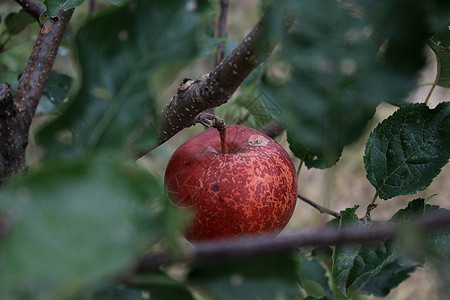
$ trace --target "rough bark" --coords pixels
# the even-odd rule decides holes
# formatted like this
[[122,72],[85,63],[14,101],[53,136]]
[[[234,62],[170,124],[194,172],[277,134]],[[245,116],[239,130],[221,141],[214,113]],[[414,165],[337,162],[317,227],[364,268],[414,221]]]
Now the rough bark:
[[3,184],[11,176],[24,170],[26,166],[25,156],[26,148],[28,143],[29,131],[33,117],[49,77],[60,44],[68,23],[74,10],[69,10],[60,12],[57,17],[51,19],[52,25],[49,30],[42,30],[39,34],[33,48],[27,65],[22,75],[14,96],[9,84],[2,83],[0,89],[0,112],[1,116],[0,123],[0,184]]
[[209,73],[196,80],[185,79],[179,87],[177,93],[163,110],[160,114],[160,131],[158,144],[155,147],[165,142],[181,130],[194,124],[194,119],[199,113],[211,108],[219,106],[227,102],[236,90],[250,73],[264,60],[270,55],[275,45],[265,34],[263,29],[264,25],[264,18],[253,29],[235,49],[218,65]]

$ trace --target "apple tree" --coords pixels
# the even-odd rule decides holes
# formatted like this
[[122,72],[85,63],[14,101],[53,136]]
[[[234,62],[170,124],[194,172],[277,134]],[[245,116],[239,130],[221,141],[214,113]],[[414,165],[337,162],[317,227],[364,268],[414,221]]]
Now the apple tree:
[[[57,0],[5,0],[0,7],[0,299],[363,299],[368,295],[385,297],[420,267],[429,266],[436,274],[436,300],[443,296],[450,281],[450,215],[447,209],[415,194],[428,188],[450,159],[450,103],[443,99],[433,106],[428,100],[437,86],[450,88],[450,1],[438,0],[367,0],[301,0],[245,1],[248,9],[238,21],[227,12],[234,1],[176,0],[171,1],[121,0],[91,1]],[[167,146],[175,135],[196,124],[204,112],[224,117],[226,123],[249,126],[283,142],[301,168],[324,169],[336,167],[349,145],[362,140],[366,144],[361,160],[373,191],[338,213],[300,193],[296,196],[302,209],[317,209],[328,217],[325,225],[303,230],[291,227],[278,236],[270,234],[202,242],[191,246],[182,236],[191,216],[188,211],[179,209],[167,198],[160,170],[168,163]],[[418,76],[425,64],[427,48],[432,49],[437,64],[436,77],[426,99],[411,99],[411,92],[419,85]],[[379,204],[402,195],[410,196],[408,206],[390,212],[389,218],[381,220],[370,217]],[[365,135],[381,103],[396,107],[395,112],[374,126],[369,135]],[[226,30],[231,26],[237,28],[238,42]],[[365,214],[357,216],[356,209],[368,203]]]

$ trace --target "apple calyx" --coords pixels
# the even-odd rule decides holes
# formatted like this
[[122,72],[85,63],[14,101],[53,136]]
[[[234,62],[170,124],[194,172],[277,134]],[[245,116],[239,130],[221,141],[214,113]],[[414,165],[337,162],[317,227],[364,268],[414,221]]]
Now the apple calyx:
[[200,123],[206,127],[211,129],[211,127],[215,128],[219,131],[221,143],[221,150],[222,154],[228,154],[228,147],[226,143],[226,126],[224,121],[220,118],[213,114],[203,112],[199,114],[198,114],[195,119],[195,123]]

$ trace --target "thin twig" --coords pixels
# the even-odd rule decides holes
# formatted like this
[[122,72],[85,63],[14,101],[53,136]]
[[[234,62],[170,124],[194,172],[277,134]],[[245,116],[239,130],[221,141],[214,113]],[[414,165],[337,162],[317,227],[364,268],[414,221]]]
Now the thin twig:
[[[226,32],[226,28],[228,11],[229,1],[227,0],[220,0],[220,12],[218,26],[217,33],[218,37],[222,37],[224,36]],[[221,42],[218,46],[216,65],[220,63],[223,59],[225,56],[225,43]]]
[[337,218],[341,218],[341,214],[337,212],[331,210],[320,205],[316,203],[315,202],[299,193],[298,192],[297,196],[299,199],[305,202],[315,208],[321,213],[325,213],[333,216]]
[[274,138],[278,136],[283,133],[285,129],[284,125],[279,122],[278,120],[274,119],[273,119],[258,129],[258,131],[262,132],[263,133],[272,138]]
[[32,0],[15,0],[18,4],[22,6],[23,10],[30,14],[32,16],[39,22],[40,16],[44,11],[44,8]]
[[[219,38],[220,37],[224,36],[226,32],[226,28],[228,9],[228,0],[220,0],[220,11],[217,30],[216,34]],[[215,62],[215,66],[217,66],[224,59],[225,55],[225,46],[224,42],[222,42],[218,44],[216,53]],[[214,107],[212,107],[205,110],[206,113],[214,114]]]
[[436,56],[437,60],[437,71],[435,79],[431,88],[425,100],[425,104],[428,105],[430,99],[433,92],[436,87],[440,77],[440,71],[441,67],[440,64],[441,64],[440,60],[438,56]]
[[97,1],[93,0],[91,0],[89,1],[88,12],[88,17],[92,17],[94,15],[95,11],[95,2]]

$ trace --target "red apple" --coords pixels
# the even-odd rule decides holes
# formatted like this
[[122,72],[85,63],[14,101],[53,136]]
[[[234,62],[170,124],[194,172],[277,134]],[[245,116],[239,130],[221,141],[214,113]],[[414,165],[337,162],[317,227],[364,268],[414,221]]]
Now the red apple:
[[297,178],[294,166],[288,154],[279,144],[269,137],[251,128],[235,125],[226,126],[226,142],[228,149],[228,154],[221,153],[221,142],[218,130],[214,128],[209,129],[193,137],[180,146],[174,153],[169,161],[165,175],[165,183],[170,197],[178,206],[191,208],[194,213],[193,219],[186,233],[186,238],[191,241],[212,240],[251,235],[262,233],[278,233],[285,227],[292,215],[296,204],[297,194]]

